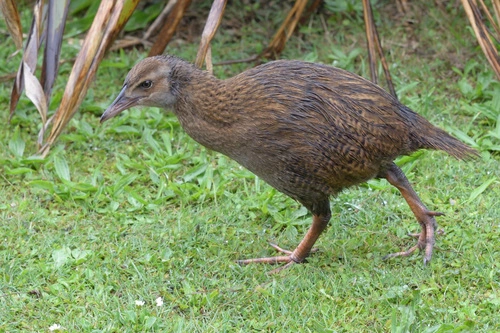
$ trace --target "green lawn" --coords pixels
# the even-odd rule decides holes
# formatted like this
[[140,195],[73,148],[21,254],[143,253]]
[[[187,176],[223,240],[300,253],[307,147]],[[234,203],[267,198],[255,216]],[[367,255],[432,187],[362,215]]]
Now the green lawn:
[[[415,3],[419,19],[410,24],[392,14],[395,10],[386,3],[375,6],[380,31],[400,100],[424,116],[482,151],[480,159],[468,162],[458,161],[441,152],[425,152],[398,161],[428,208],[447,214],[436,219],[445,234],[438,236],[433,261],[424,268],[421,254],[384,261],[383,255],[413,246],[415,240],[406,235],[420,228],[401,195],[385,181],[373,181],[358,188],[349,188],[332,200],[332,221],[316,245],[321,250],[302,264],[275,275],[265,274],[273,267],[262,265],[238,266],[234,260],[275,254],[268,241],[293,249],[310,226],[311,216],[299,204],[279,193],[228,158],[202,148],[184,133],[174,116],[157,109],[132,109],[100,126],[99,116],[119,91],[127,71],[146,53],[130,50],[108,54],[83,105],[47,158],[35,156],[40,116],[24,96],[11,123],[0,132],[0,332],[46,332],[56,323],[66,332],[494,332],[500,332],[500,163],[500,86],[486,62],[460,7],[450,3],[444,10]],[[358,10],[344,14],[323,12],[304,24],[287,45],[281,58],[309,60],[337,65],[369,78],[362,19]],[[261,49],[285,16],[274,1],[268,7],[228,5],[224,23],[213,44],[214,62],[248,57]],[[1,21],[0,64],[2,75],[17,70],[21,54],[9,58],[15,49]],[[180,35],[166,51],[193,61],[199,39],[189,43]],[[0,85],[1,122],[7,124],[11,81]],[[62,64],[51,111],[61,97],[71,64]],[[253,65],[241,64],[216,68],[216,76],[229,77]],[[78,42],[63,46],[62,58],[72,58],[78,50]],[[29,26],[30,11],[24,11],[25,27]]]

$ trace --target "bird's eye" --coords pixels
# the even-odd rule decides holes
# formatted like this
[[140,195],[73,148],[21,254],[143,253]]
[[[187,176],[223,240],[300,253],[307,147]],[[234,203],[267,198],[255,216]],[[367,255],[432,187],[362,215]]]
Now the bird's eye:
[[147,80],[143,82],[139,84],[139,86],[144,89],[148,89],[152,87],[152,82],[151,80]]

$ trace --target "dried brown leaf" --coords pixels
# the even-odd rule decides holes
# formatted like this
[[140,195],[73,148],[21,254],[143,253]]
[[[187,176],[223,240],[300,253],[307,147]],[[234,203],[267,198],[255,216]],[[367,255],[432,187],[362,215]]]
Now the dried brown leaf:
[[221,22],[225,7],[227,3],[227,0],[214,0],[202,34],[200,45],[196,56],[195,65],[200,68],[203,66],[203,62],[206,61],[207,65],[207,68],[210,72],[212,66],[211,55],[209,51],[210,47],[210,43],[214,36]]
[[22,70],[23,68],[22,62],[14,78],[13,86],[12,87],[10,100],[9,107],[9,122],[10,122],[13,116],[19,100],[23,89],[24,89],[23,76]]
[[482,20],[482,16],[479,8],[476,2],[472,0],[461,0],[465,11],[474,31],[477,39],[487,59],[494,71],[498,79],[500,80],[500,57],[497,50],[495,46],[492,42],[488,33],[487,28],[485,24]]
[[143,37],[143,39],[147,40],[154,34],[160,30],[163,23],[165,21],[178,0],[169,0],[169,1],[164,8],[160,14],[149,27],[145,33]]
[[26,95],[32,102],[35,106],[39,112],[42,119],[42,124],[46,124],[47,114],[47,102],[42,86],[39,81],[33,73],[33,71],[26,62],[23,62],[23,76],[25,87],[25,91]]
[[116,1],[102,1],[94,19],[93,23],[88,32],[81,49],[76,59],[59,107],[53,117],[53,123],[50,134],[45,143],[40,148],[40,153],[45,156],[49,151],[51,146],[61,133],[67,124],[76,112],[86,94],[87,90],[95,75],[99,64],[104,56],[106,50],[111,44],[123,27],[140,0],[118,0]]
[[383,68],[386,79],[388,89],[391,94],[397,99],[397,95],[395,91],[387,62],[384,55],[375,23],[372,10],[371,5],[369,0],[363,0],[364,16],[366,34],[368,46],[368,50],[370,67],[371,77],[372,82],[378,84],[378,79],[376,67],[376,60],[378,55]]
[[10,119],[13,115],[21,94],[24,88],[23,63],[26,63],[34,72],[36,68],[38,53],[42,36],[42,28],[44,17],[43,5],[44,1],[42,0],[38,0],[34,7],[34,14],[30,30],[23,55],[23,59],[21,63],[12,88],[10,103]]
[[492,0],[493,9],[495,14],[497,24],[500,25],[500,0]]
[[62,43],[62,39],[65,26],[70,0],[50,0],[48,6],[47,29],[47,35],[41,75],[41,82],[46,97],[47,103],[49,103],[52,89],[57,73],[59,65],[60,52]]
[[[484,2],[483,0],[479,0],[481,6],[483,10],[483,12],[486,16],[491,24],[495,32],[497,40],[498,39],[500,39],[500,25],[499,27],[500,21],[497,23],[496,24],[492,14],[490,13],[488,8]],[[493,4],[494,6],[496,2],[496,5],[500,4],[500,0],[493,1]]]
[[0,0],[0,9],[2,13],[6,23],[8,29],[10,34],[11,35],[18,50],[22,48],[22,28],[18,11],[17,10],[16,3],[12,0]]
[[290,37],[293,33],[307,4],[307,0],[296,0],[294,5],[287,15],[285,20],[276,33],[269,45],[262,52],[260,56],[267,58],[271,58],[275,57],[282,52],[284,48],[286,43]]
[[165,21],[164,25],[159,33],[156,41],[153,45],[148,54],[148,56],[152,56],[162,54],[166,46],[172,37],[179,23],[190,4],[192,0],[178,0],[173,7],[171,11]]

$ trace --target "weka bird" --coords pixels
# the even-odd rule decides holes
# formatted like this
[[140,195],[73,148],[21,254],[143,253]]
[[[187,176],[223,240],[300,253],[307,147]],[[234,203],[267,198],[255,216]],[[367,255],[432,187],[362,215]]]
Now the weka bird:
[[147,106],[172,109],[186,132],[200,144],[232,158],[274,187],[304,205],[313,215],[312,225],[299,245],[291,252],[275,246],[284,256],[244,260],[238,263],[287,263],[279,269],[304,261],[330,219],[329,195],[334,195],[346,187],[359,184],[373,178],[385,178],[401,192],[422,227],[416,244],[407,251],[391,254],[385,257],[406,256],[418,249],[424,250],[424,264],[431,259],[435,238],[436,221],[434,217],[441,214],[427,209],[411,186],[401,169],[392,162],[395,158],[424,148],[442,150],[460,159],[477,155],[476,151],[451,136],[411,110],[378,86],[359,76],[343,70],[324,65],[297,61],[274,61],[248,70],[232,78],[221,80],[187,62],[172,56],[157,56],[144,59],[130,71],[118,96],[101,117],[102,122],[133,106]]

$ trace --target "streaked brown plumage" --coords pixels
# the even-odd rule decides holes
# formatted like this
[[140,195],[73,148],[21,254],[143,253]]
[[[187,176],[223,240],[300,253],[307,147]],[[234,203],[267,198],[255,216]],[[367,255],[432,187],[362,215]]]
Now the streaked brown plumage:
[[372,178],[385,178],[400,190],[422,227],[417,244],[407,251],[392,254],[387,257],[409,255],[417,249],[425,249],[424,264],[431,260],[436,224],[434,217],[440,213],[429,211],[415,193],[403,173],[392,161],[398,156],[408,154],[420,149],[442,149],[458,159],[476,155],[476,151],[457,140],[412,111],[376,85],[352,73],[328,66],[298,61],[274,61],[246,71],[230,79],[220,80],[182,60],[171,56],[159,56],[144,59],[131,70],[119,95],[101,117],[102,122],[131,107],[141,105],[172,109],[186,132],[195,140],[208,148],[229,156],[277,189],[303,204],[313,215],[313,224],[303,240],[293,252],[282,250],[286,255],[277,257],[243,260],[239,263],[262,262],[272,263],[283,262],[287,266],[304,260],[330,219],[329,196],[334,195],[344,188],[364,182]]

